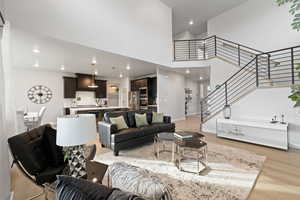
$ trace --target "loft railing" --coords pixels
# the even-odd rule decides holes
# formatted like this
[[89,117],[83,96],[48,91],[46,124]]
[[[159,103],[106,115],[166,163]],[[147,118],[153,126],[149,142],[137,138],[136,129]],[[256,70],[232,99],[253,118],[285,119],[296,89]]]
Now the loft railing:
[[265,53],[261,53],[256,55],[243,67],[223,83],[219,86],[200,102],[201,108],[201,121],[204,122],[208,120],[223,110],[226,105],[231,105],[258,87],[287,86],[296,84],[300,84],[300,80],[297,75],[298,73],[297,66],[300,65],[300,46],[296,46],[290,48],[282,49]]
[[174,61],[183,61],[200,60],[204,60],[216,57],[222,58],[230,62],[239,66],[244,66],[251,60],[255,57],[255,55],[263,53],[263,52],[246,46],[244,45],[233,42],[216,36],[212,36],[204,39],[184,40],[174,40]]
[[0,12],[0,20],[1,22],[0,27],[4,27],[3,26],[5,23],[5,21],[1,11]]

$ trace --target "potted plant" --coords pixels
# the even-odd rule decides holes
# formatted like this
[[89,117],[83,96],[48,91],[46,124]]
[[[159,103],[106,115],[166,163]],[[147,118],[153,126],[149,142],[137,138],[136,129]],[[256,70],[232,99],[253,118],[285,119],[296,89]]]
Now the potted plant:
[[[294,86],[291,88],[292,90],[291,94],[292,93],[288,98],[295,102],[294,108],[295,107],[300,107],[300,85],[296,86]],[[300,63],[296,68],[296,70],[300,70]],[[300,78],[300,72],[298,72],[298,78]]]
[[300,30],[300,0],[276,0],[276,2],[279,6],[283,5],[287,3],[291,3],[292,4],[289,11],[294,17],[292,24],[291,23],[292,28],[298,31]]

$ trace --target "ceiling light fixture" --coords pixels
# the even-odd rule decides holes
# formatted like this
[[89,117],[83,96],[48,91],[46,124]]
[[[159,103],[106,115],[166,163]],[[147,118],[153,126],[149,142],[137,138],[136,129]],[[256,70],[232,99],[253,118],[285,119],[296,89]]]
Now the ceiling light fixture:
[[36,48],[35,47],[32,51],[34,52],[32,53],[40,53],[40,50]]
[[65,66],[63,65],[62,64],[60,69],[63,71],[65,70]]
[[126,70],[130,70],[131,68],[129,64],[127,64],[126,69]]
[[92,80],[91,85],[88,85],[88,88],[98,88],[98,85],[95,84],[95,74],[92,75]]
[[97,63],[97,62],[96,58],[93,58],[92,61],[92,65],[96,65]]
[[37,60],[33,66],[37,68],[39,67],[39,62]]
[[201,77],[198,79],[203,80],[203,77],[199,76]]
[[188,68],[186,71],[186,74],[190,74],[190,70]]
[[192,21],[191,19],[189,22],[189,25],[193,25],[194,23],[193,19]]
[[118,76],[121,78],[123,78],[123,74],[122,73]]
[[[97,70],[96,70],[92,73],[92,77],[91,84],[87,86],[89,87],[87,88],[97,88],[100,86],[96,85],[95,80],[96,74],[98,74]],[[93,67],[96,63],[95,61],[94,63],[94,59],[91,64]]]

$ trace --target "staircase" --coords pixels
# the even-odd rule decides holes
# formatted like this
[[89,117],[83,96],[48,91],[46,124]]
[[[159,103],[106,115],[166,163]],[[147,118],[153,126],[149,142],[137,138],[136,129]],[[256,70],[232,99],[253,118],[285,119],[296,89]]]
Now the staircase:
[[206,97],[201,100],[201,121],[204,123],[222,111],[226,105],[231,105],[233,104],[257,88],[291,86],[296,84],[300,84],[300,80],[297,75],[298,71],[296,68],[300,63],[300,46],[296,46],[269,52],[264,52],[227,40],[214,36],[213,36],[205,39],[187,40],[174,40],[174,61],[208,60],[216,57],[240,67],[240,69],[222,84],[218,86],[215,90],[209,93]]

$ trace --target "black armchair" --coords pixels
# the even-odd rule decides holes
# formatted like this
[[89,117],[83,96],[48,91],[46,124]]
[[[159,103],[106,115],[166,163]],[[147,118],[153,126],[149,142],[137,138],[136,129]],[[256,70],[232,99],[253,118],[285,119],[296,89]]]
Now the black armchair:
[[37,185],[43,188],[43,192],[42,193],[31,198],[33,199],[42,195],[45,193],[44,187],[46,183],[53,183],[56,179],[56,175],[60,175],[64,169],[66,165],[64,161],[63,153],[62,148],[56,145],[56,130],[52,129],[49,125],[45,125],[27,132],[14,136],[8,139],[8,142],[13,159],[14,164],[16,164],[24,175],[30,180]]

